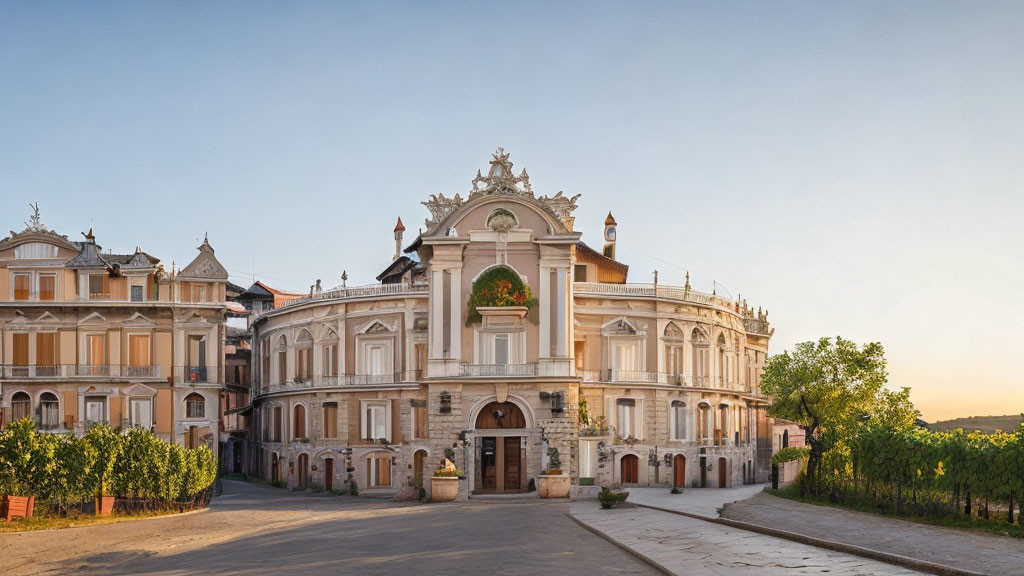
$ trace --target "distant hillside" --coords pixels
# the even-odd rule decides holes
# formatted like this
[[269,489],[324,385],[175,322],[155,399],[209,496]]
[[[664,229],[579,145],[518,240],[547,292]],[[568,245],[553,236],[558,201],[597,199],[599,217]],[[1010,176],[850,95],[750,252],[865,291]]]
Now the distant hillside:
[[977,430],[986,433],[992,433],[998,430],[1009,432],[1016,430],[1022,421],[1022,415],[1007,415],[1005,416],[980,416],[960,418],[944,421],[937,422],[929,425],[929,428],[936,431],[947,431],[961,428],[969,432]]

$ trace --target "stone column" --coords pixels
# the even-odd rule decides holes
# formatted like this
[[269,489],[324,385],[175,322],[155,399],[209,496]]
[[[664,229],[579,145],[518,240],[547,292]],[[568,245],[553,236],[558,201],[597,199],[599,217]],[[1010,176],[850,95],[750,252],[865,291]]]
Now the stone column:
[[539,293],[540,307],[539,348],[538,358],[547,358],[551,356],[550,334],[551,330],[550,324],[551,320],[550,299],[550,280],[551,268],[543,265],[540,268],[540,295]]
[[567,330],[567,300],[568,296],[567,281],[568,269],[563,267],[555,268],[556,276],[556,330],[557,340],[555,344],[555,355],[563,358],[567,356],[567,341],[568,337]]
[[461,296],[461,268],[453,268],[449,269],[451,282],[450,295],[450,353],[449,358],[456,362],[460,361],[462,348],[461,341],[462,323],[461,319],[462,315]]
[[429,345],[429,358],[434,359],[443,359],[443,270],[434,268],[432,271],[430,285],[430,311],[429,332],[430,336]]

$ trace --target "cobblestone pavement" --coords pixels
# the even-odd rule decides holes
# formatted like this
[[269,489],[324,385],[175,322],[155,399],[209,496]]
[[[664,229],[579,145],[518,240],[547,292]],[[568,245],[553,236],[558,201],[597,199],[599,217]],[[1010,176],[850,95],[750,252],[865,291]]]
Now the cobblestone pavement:
[[983,533],[926,525],[883,516],[797,502],[762,493],[727,507],[721,517],[797,533],[827,540],[837,541],[984,574],[1014,576],[1024,575],[1024,540]]
[[570,504],[532,501],[406,505],[381,500],[302,494],[225,480],[225,495],[215,500],[210,510],[194,514],[54,531],[0,535],[0,574],[145,574],[149,575],[228,574],[582,574],[651,574],[657,572],[628,553],[580,527],[564,514]]
[[572,504],[570,513],[581,522],[649,558],[675,574],[691,576],[720,575],[792,575],[796,574],[865,575],[906,575],[919,573],[892,565],[831,551],[675,514],[639,507],[618,507],[611,510],[601,510],[595,501],[579,501]]

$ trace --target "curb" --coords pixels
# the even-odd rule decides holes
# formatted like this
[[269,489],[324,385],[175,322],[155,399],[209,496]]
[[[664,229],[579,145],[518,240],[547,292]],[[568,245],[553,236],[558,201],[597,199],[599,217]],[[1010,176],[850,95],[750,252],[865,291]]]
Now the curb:
[[648,556],[644,555],[639,552],[620,542],[603,532],[587,524],[570,513],[565,511],[565,515],[578,525],[583,528],[633,556],[651,567],[668,576],[677,576],[676,573],[668,569]]
[[55,528],[35,530],[26,530],[6,532],[0,533],[0,538],[7,536],[16,536],[34,533],[61,532],[71,530],[91,528],[120,524],[158,520],[168,518],[173,518],[202,513],[209,511],[210,506],[201,509],[184,512],[172,513],[157,516],[134,518],[126,515],[123,520],[108,523],[77,526],[69,526],[61,528]]
[[986,576],[986,573],[969,571],[945,565],[831,540],[809,536],[802,534],[724,518],[711,518],[691,513],[643,504],[635,503],[636,506],[678,515],[788,540],[811,546],[854,555],[940,576]]

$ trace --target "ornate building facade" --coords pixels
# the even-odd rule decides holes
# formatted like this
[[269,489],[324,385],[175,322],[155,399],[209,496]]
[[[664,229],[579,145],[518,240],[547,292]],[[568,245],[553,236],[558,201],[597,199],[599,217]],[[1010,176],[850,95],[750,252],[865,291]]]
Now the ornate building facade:
[[36,212],[25,228],[0,241],[0,420],[8,422],[29,416],[41,431],[82,433],[91,423],[108,423],[117,428],[146,427],[165,440],[191,446],[206,444],[216,453],[218,426],[218,396],[223,382],[222,365],[224,334],[226,269],[216,260],[212,246],[204,239],[194,260],[180,271],[167,271],[159,260],[137,247],[133,254],[104,253],[91,230],[78,242],[45,228]]
[[683,286],[627,283],[628,267],[615,260],[616,222],[610,213],[605,223],[605,246],[600,252],[587,246],[573,227],[577,196],[536,196],[525,169],[516,175],[507,154],[499,148],[486,175],[478,172],[467,197],[437,195],[424,202],[430,213],[423,232],[402,250],[402,221],[395,228],[396,256],[374,285],[317,291],[259,316],[253,323],[253,434],[257,445],[253,472],[286,485],[342,489],[351,476],[361,491],[397,492],[408,486],[428,486],[431,473],[446,456],[466,472],[463,493],[530,491],[555,447],[575,485],[656,484],[715,487],[767,480],[772,441],[758,384],[771,333],[765,314],[751,311],[745,304]]

